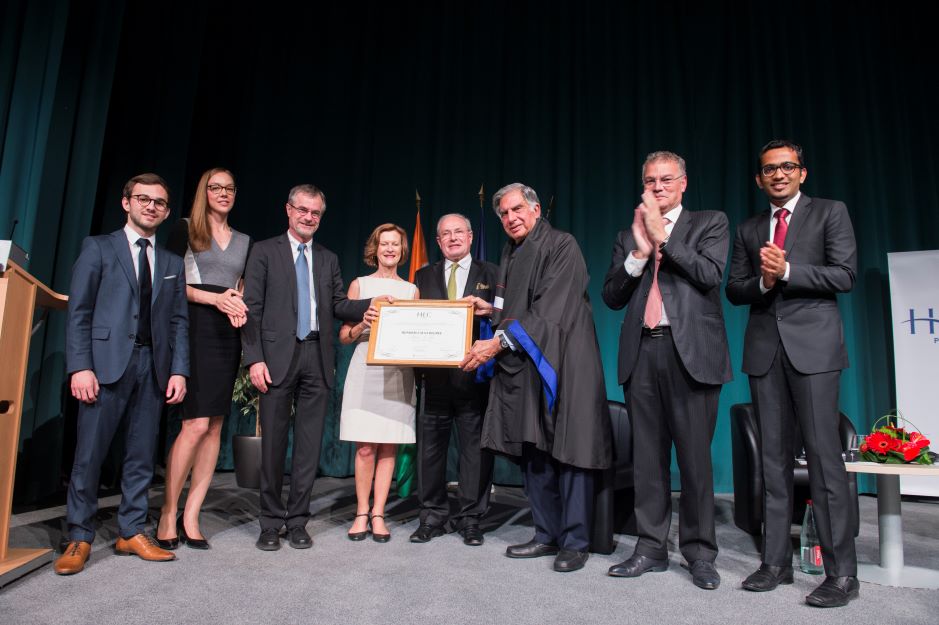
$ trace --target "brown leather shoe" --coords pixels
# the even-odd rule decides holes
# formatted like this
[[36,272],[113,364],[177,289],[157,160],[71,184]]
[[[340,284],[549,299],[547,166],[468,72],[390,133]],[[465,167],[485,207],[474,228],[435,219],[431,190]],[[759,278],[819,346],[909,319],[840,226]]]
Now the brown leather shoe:
[[128,539],[118,538],[115,544],[115,551],[117,555],[138,555],[142,560],[153,561],[169,561],[177,559],[175,554],[170,551],[161,548],[153,537],[148,534],[140,533]]
[[53,566],[56,574],[63,575],[69,575],[81,572],[90,556],[91,546],[90,542],[80,541],[70,541],[67,546],[63,555],[58,558]]

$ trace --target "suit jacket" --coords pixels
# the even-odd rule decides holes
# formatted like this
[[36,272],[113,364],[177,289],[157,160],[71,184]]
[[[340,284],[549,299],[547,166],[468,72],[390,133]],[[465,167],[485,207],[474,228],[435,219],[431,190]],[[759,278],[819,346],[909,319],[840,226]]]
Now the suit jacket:
[[[247,322],[242,328],[243,361],[246,366],[262,361],[267,364],[273,385],[279,385],[286,376],[296,345],[298,299],[294,258],[288,238],[285,233],[253,245],[245,270],[244,301],[248,308]],[[328,387],[333,388],[335,379],[334,319],[356,322],[361,320],[371,300],[347,300],[337,256],[317,243],[312,242],[313,276],[319,326],[322,367]]]
[[[729,244],[729,229],[726,214],[716,211],[691,211],[683,208],[662,251],[659,273],[659,287],[671,329],[672,338],[685,369],[698,382],[705,384],[722,384],[733,379],[720,298],[720,290]],[[638,357],[645,307],[653,277],[654,259],[650,258],[640,276],[632,278],[623,267],[628,253],[637,248],[630,228],[618,234],[602,292],[603,301],[613,309],[627,308],[620,335],[618,370],[619,383],[624,384],[629,380]]]
[[[118,381],[125,371],[134,348],[139,310],[139,285],[126,235],[123,228],[111,234],[87,237],[83,242],[80,254],[74,265],[69,294],[66,344],[66,365],[69,374],[83,370],[93,370],[100,384],[110,384]],[[181,258],[158,245],[155,250],[155,265],[152,270],[151,328],[154,369],[160,388],[165,390],[171,375],[189,375],[188,313],[184,264]]]
[[[498,267],[492,263],[472,259],[471,265],[462,297],[473,295],[491,303],[498,275]],[[444,388],[448,384],[464,392],[469,392],[476,388],[475,372],[467,373],[457,369],[426,368],[418,370],[418,376],[423,378],[427,385],[436,388]],[[415,283],[420,293],[421,299],[447,299],[447,287],[444,275],[445,259],[417,270],[415,277]],[[473,331],[474,342],[479,336],[479,318],[474,316]]]
[[759,285],[761,276],[759,251],[769,238],[771,212],[769,208],[739,225],[736,233],[726,294],[732,304],[750,306],[750,314],[745,336],[743,371],[751,375],[763,375],[769,370],[780,340],[792,364],[801,373],[808,374],[839,370],[848,366],[841,319],[835,293],[851,291],[856,278],[856,244],[852,225],[845,204],[838,201],[810,197],[802,194],[790,218],[785,244],[786,257],[790,265],[789,282],[778,281],[772,290],[763,295]]

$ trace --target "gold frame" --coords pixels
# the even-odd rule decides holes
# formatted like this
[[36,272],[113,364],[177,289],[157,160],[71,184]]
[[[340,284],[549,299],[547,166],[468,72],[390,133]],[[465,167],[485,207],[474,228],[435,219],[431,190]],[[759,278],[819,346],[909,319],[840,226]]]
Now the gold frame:
[[391,304],[384,302],[377,302],[379,314],[370,331],[366,364],[374,366],[400,366],[423,367],[458,368],[460,363],[452,361],[416,360],[381,359],[375,357],[375,350],[381,322],[382,311],[386,308],[402,307],[415,308],[467,308],[467,314],[464,341],[464,352],[461,360],[469,351],[472,345],[473,327],[473,306],[471,302],[458,300],[429,300],[398,300]]

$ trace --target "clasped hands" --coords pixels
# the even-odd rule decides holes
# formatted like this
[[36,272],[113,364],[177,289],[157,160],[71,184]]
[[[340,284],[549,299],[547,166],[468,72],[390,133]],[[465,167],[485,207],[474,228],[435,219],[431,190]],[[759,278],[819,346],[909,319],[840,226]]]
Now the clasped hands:
[[661,213],[655,201],[654,193],[650,190],[646,190],[642,196],[642,201],[634,211],[634,218],[631,228],[636,247],[632,252],[634,259],[643,260],[653,255],[655,250],[668,236],[665,230],[665,226]]
[[242,293],[235,289],[227,289],[226,291],[217,294],[215,298],[214,304],[217,309],[228,317],[232,326],[236,328],[242,327],[246,322],[248,309],[246,305],[243,301]]
[[785,276],[786,266],[785,251],[769,241],[760,249],[761,270],[763,286],[767,289],[772,289],[780,278],[781,279]]

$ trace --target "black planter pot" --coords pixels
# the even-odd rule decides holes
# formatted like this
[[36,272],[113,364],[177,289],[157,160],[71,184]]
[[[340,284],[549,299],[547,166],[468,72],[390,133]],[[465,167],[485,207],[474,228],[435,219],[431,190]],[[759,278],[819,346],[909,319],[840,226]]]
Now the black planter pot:
[[237,435],[232,438],[234,465],[237,485],[242,488],[258,489],[260,485],[261,447],[262,438],[258,436]]

